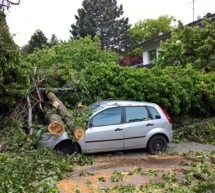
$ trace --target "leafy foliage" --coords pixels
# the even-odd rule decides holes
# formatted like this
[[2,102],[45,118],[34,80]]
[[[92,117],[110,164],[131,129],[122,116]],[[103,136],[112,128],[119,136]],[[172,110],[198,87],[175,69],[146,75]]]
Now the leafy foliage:
[[158,36],[159,34],[171,31],[173,29],[172,24],[175,20],[175,18],[167,15],[163,15],[165,16],[161,16],[156,19],[149,19],[141,20],[135,24],[134,25],[129,31],[131,36],[133,37],[134,41],[135,44],[139,44],[138,43]]
[[0,14],[0,48],[1,46],[0,53],[0,103],[1,108],[3,108],[1,105],[11,106],[12,107],[16,102],[16,101],[21,99],[28,92],[29,84],[28,70],[29,66],[25,65],[22,60],[20,56],[19,48],[18,47],[14,42],[10,34],[9,33],[7,25],[6,26],[5,16],[1,11]]
[[82,4],[83,8],[78,10],[78,16],[75,16],[76,24],[71,25],[72,30],[70,30],[74,38],[86,37],[87,35],[91,35],[93,38],[96,34],[100,36],[101,44],[101,49],[109,48],[121,51],[122,49],[126,49],[128,42],[129,37],[128,34],[128,29],[131,27],[128,23],[128,18],[120,18],[123,13],[123,8],[121,4],[118,8],[116,0],[84,0]]
[[200,143],[204,143],[211,144],[215,145],[214,137],[215,133],[215,120],[212,119],[212,120],[206,122],[206,121],[199,122],[195,123],[190,126],[184,126],[179,129],[174,131],[174,141],[178,142],[185,141],[192,141]]
[[[98,64],[93,63],[92,65],[84,69],[82,72],[84,79],[80,82],[84,82],[85,87],[88,92],[80,92],[79,96],[82,96],[85,100],[82,102],[88,103],[95,100],[112,98],[115,99],[136,100],[143,101],[149,101],[157,103],[164,107],[171,115],[174,115],[190,113],[197,115],[209,116],[214,114],[214,95],[215,91],[213,86],[214,84],[214,73],[207,74],[203,74],[192,69],[191,65],[186,67],[188,68],[182,69],[179,67],[171,67],[161,70],[155,68],[151,70],[145,69],[122,68],[113,64]],[[203,88],[199,85],[205,86]]]
[[[132,42],[132,46],[136,46],[140,43],[150,39],[158,36],[162,33],[165,33],[170,31],[173,29],[172,24],[175,20],[175,19],[176,18],[165,15],[160,17],[156,19],[149,19],[141,20],[135,24],[130,28],[129,32]],[[130,52],[130,54],[138,56],[141,56],[142,54],[142,48],[136,48]]]
[[63,86],[72,87],[74,83],[75,85],[80,84],[79,82],[80,76],[79,72],[86,67],[93,61],[98,62],[106,62],[104,63],[114,62],[116,63],[118,59],[116,54],[108,50],[101,51],[100,46],[100,40],[96,36],[93,42],[89,36],[88,37],[70,41],[68,42],[64,42],[60,44],[49,49],[37,50],[39,51],[35,52],[27,57],[27,61],[31,64],[36,64],[38,69],[38,75],[44,78],[47,84],[51,87],[65,87]]
[[85,129],[89,128],[88,127],[88,122],[87,122],[91,113],[89,108],[87,107],[83,107],[81,108],[74,108],[72,109],[72,113],[73,117],[74,125],[76,125],[76,127],[81,127]]
[[1,187],[0,192],[59,192],[56,186],[56,182],[65,177],[65,172],[73,172],[73,166],[78,164],[79,165],[92,164],[92,158],[87,156],[77,154],[73,157],[64,155],[60,153],[46,149],[35,149],[35,145],[37,141],[38,136],[31,136],[27,135],[22,129],[18,127],[19,125],[18,123],[14,131],[14,125],[10,128],[6,128],[0,131],[1,146],[0,149],[0,185]]
[[137,69],[122,67],[116,65],[117,61],[117,57],[115,53],[106,50],[102,51],[99,48],[99,38],[94,42],[88,36],[87,38],[76,40],[58,45],[50,49],[46,49],[36,52],[28,57],[28,62],[37,64],[41,71],[38,71],[39,75],[46,80],[46,85],[50,87],[69,87],[74,89],[71,94],[66,93],[61,96],[70,104],[74,104],[81,101],[86,105],[98,100],[102,100],[110,98],[117,99],[149,101],[157,103],[164,107],[171,115],[177,115],[190,113],[194,115],[209,116],[214,114],[215,104],[214,98],[215,92],[214,88],[215,76],[213,72],[205,74],[194,70],[191,65],[187,65],[186,68],[176,67],[169,67],[164,69],[154,68],[151,70],[143,68]]
[[0,192],[58,192],[58,189],[56,187],[56,182],[65,177],[64,172],[73,172],[73,165],[81,160],[84,166],[85,156],[80,156],[80,155],[73,157],[66,156],[56,152],[50,150],[44,149],[40,149],[38,150],[24,151],[17,153],[9,153],[5,152],[0,154],[0,159],[1,163],[0,170],[0,182],[1,188]]
[[185,67],[188,63],[192,64],[194,69],[200,69],[204,68],[207,71],[214,71],[215,67],[214,65],[215,63],[214,57],[215,55],[214,49],[215,43],[214,39],[215,29],[215,23],[209,20],[204,19],[201,26],[185,26],[180,23],[177,29],[173,30],[171,39],[166,41],[161,44],[161,50],[159,54],[159,58],[157,59],[156,64],[161,67],[171,66],[175,65]]
[[51,47],[57,45],[61,42],[60,41],[55,34],[52,34],[50,41],[48,44],[50,48]]

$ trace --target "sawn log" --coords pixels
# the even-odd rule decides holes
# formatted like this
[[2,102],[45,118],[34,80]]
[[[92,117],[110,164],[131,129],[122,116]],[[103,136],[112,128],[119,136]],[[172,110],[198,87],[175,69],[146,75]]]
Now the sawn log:
[[46,115],[48,116],[49,125],[48,126],[48,130],[51,134],[56,135],[61,135],[65,130],[64,124],[60,116],[56,114],[50,114]]
[[48,98],[52,104],[57,110],[59,114],[60,116],[61,114],[61,116],[73,133],[74,137],[77,139],[83,138],[85,133],[83,128],[78,127],[78,128],[75,127],[73,122],[73,118],[71,114],[61,101],[60,101],[54,93],[50,92],[46,92],[46,94]]

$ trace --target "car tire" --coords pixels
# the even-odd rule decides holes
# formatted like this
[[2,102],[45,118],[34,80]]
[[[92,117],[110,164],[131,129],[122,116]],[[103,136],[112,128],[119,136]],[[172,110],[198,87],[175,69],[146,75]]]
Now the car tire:
[[149,141],[147,146],[147,150],[150,152],[148,153],[155,154],[162,152],[165,152],[167,148],[167,141],[165,137],[161,135],[156,135],[152,137]]
[[55,149],[65,154],[67,154],[71,155],[75,153],[79,153],[79,146],[75,143],[74,143],[71,141],[64,141],[62,142],[55,147]]

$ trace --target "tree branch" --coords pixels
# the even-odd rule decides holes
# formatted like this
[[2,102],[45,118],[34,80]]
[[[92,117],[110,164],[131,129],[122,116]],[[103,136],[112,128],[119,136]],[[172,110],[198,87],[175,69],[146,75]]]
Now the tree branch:
[[21,0],[18,0],[18,2],[13,2],[10,0],[1,0],[0,7],[1,10],[3,7],[3,10],[5,6],[8,10],[10,7],[10,5],[19,5]]
[[29,95],[27,95],[27,99],[28,111],[28,126],[30,136],[32,134],[33,134],[32,118],[32,108],[30,99]]
[[[52,91],[56,91],[60,92],[65,91],[74,91],[74,88],[51,88]],[[44,88],[39,88],[40,91],[46,91],[50,89]]]
[[19,1],[15,3],[9,0],[5,0],[10,4],[15,5],[19,5],[21,0],[19,0]]

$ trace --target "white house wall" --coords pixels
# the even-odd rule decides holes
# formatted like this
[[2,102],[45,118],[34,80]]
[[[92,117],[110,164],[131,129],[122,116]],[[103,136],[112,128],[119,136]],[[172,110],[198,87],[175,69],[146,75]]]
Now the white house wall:
[[158,57],[158,51],[160,48],[160,43],[161,42],[158,41],[154,42],[150,44],[143,47],[143,65],[151,64],[153,62],[149,60],[149,51],[154,50],[156,50],[156,54]]

